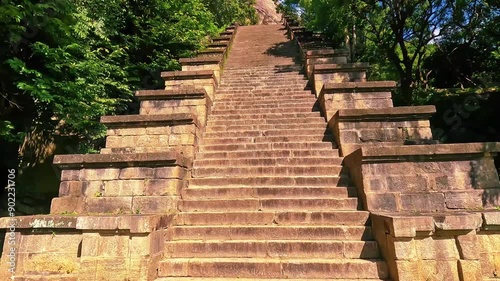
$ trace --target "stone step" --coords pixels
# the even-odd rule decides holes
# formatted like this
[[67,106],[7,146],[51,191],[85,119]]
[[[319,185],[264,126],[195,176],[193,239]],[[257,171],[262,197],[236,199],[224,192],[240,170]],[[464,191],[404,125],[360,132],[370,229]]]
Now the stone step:
[[216,97],[214,104],[219,105],[223,104],[232,106],[233,105],[263,105],[261,104],[269,105],[278,104],[282,102],[285,103],[296,102],[300,102],[304,104],[310,105],[311,107],[316,104],[316,100],[311,96],[295,96],[291,97],[285,94],[283,95],[277,95],[272,97],[252,98],[246,98],[244,93],[239,97],[222,99],[218,97]]
[[252,212],[186,212],[180,213],[175,217],[175,225],[196,225],[200,226],[207,225],[261,225],[299,226],[303,225],[308,226],[365,226],[369,223],[369,212],[365,211],[300,211],[278,211],[272,212],[268,211]]
[[182,199],[223,199],[246,198],[261,198],[265,199],[282,198],[347,198],[351,194],[355,194],[355,188],[351,187],[270,187],[238,187],[234,188],[228,187],[220,187],[198,188],[194,186],[191,186],[182,190]]
[[[233,105],[222,102],[217,102],[215,107],[213,111],[226,110],[243,110],[258,109],[281,108],[289,109],[296,108],[316,108],[315,103],[311,102],[304,102],[290,101],[288,102],[283,102],[272,104],[268,103],[258,104],[249,104]],[[326,123],[325,126],[326,128]]]
[[244,79],[246,78],[230,79],[225,79],[220,82],[220,87],[224,87],[229,88],[235,86],[239,87],[244,86],[279,85],[305,85],[310,82],[303,77],[299,77],[281,78],[267,77]]
[[293,142],[305,141],[316,142],[320,142],[322,141],[327,142],[331,142],[334,140],[332,135],[327,135],[318,134],[314,135],[298,135],[286,136],[252,137],[224,138],[204,138],[202,143],[206,145],[225,144],[245,144],[258,143]]
[[372,278],[376,277],[383,278],[388,278],[388,269],[386,263],[380,260],[346,259],[310,259],[248,258],[175,258],[161,261],[159,265],[159,276],[214,277],[233,277],[264,278],[344,278],[348,279],[359,278]]
[[170,258],[266,258],[308,258],[337,259],[375,259],[380,258],[378,246],[375,241],[332,241],[326,240],[322,241],[292,240],[270,240],[266,241],[252,240],[230,241],[206,240],[204,241],[174,241],[166,242],[165,247],[165,257]]
[[312,97],[314,97],[310,90],[306,89],[302,89],[295,87],[291,89],[287,90],[282,87],[281,88],[263,89],[255,89],[255,87],[221,87],[216,90],[216,93],[221,94],[255,94],[278,93],[285,93],[289,95],[292,94],[307,94],[311,96]]
[[267,130],[250,130],[238,131],[206,132],[203,137],[206,139],[219,138],[228,138],[257,137],[264,137],[287,136],[310,136],[317,135],[324,136],[325,134],[330,135],[330,131],[324,128],[316,129],[312,129],[305,128],[301,129],[289,129]]
[[223,79],[219,85],[220,87],[235,86],[233,85],[239,86],[249,84],[249,85],[256,84],[267,83],[286,84],[290,85],[291,84],[305,84],[309,83],[309,80],[303,76],[298,75],[295,77],[291,76],[287,77],[276,77],[268,76],[248,78],[248,77],[244,78],[238,77],[240,78],[234,78],[228,77]]
[[324,176],[320,177],[316,176],[309,177],[303,176],[263,176],[259,177],[221,177],[199,178],[194,178],[189,181],[192,185],[201,187],[206,186],[241,186],[291,186],[312,187],[317,186],[328,187],[345,186],[345,179],[340,180],[339,176]]
[[[154,281],[253,281],[257,280],[270,281],[284,281],[282,280],[291,281],[391,281],[389,280],[376,278],[378,279],[336,279],[338,278],[332,279],[328,278],[328,279],[323,278],[319,279],[309,279],[311,278],[303,279],[298,279],[294,278],[292,279],[288,278],[284,279],[276,279],[272,278],[272,279],[268,278],[264,279],[260,278],[259,279],[249,278],[223,278],[215,277],[211,278],[199,277],[165,277],[161,278],[158,278]],[[488,279],[484,281],[496,281],[492,279],[492,280]]]
[[235,87],[218,89],[216,92],[217,97],[229,98],[234,97],[251,97],[255,98],[262,97],[270,97],[274,96],[283,97],[296,97],[307,96],[311,98],[315,98],[314,97],[311,91],[305,87],[273,87],[272,88],[248,87]]
[[296,158],[303,157],[339,157],[338,150],[328,150],[275,150],[267,151],[269,150],[261,151],[242,151],[220,152],[202,152],[197,154],[197,160],[208,159],[225,159],[258,158],[265,158],[288,157]]
[[286,81],[281,82],[275,81],[249,82],[234,82],[222,84],[219,89],[223,90],[254,89],[272,89],[270,90],[282,89],[297,90],[304,89],[308,86],[308,82],[290,80],[292,81]]
[[300,124],[277,124],[271,125],[273,124],[267,125],[246,125],[224,126],[219,125],[217,126],[210,126],[206,128],[206,132],[211,132],[232,131],[255,130],[274,130],[301,129],[306,128],[313,129],[326,129],[327,127],[326,123],[313,123],[308,125]]
[[[257,72],[258,73],[264,72],[268,72],[277,74],[281,74],[292,73],[296,74],[302,70],[303,70],[303,66],[295,63],[288,64],[274,65],[270,64],[257,66],[248,66],[243,68],[239,67],[238,68],[228,67],[225,68],[227,74],[241,74]],[[243,56],[249,56],[248,51],[241,51]],[[237,57],[231,56],[228,62],[237,62],[233,59]],[[238,50],[233,49],[231,54],[237,54]],[[267,55],[266,58],[270,58]],[[243,50],[244,48],[238,49]],[[249,40],[252,41],[254,40]],[[251,42],[254,43],[256,42]]]
[[328,150],[335,149],[336,145],[332,143],[326,142],[294,142],[289,143],[269,143],[247,144],[233,144],[211,145],[200,145],[200,152],[219,152],[242,151],[258,151],[281,150],[285,149],[298,150]]
[[209,226],[175,226],[167,229],[167,241],[188,240],[214,240],[218,239],[229,240],[249,240],[247,239],[272,240],[276,239],[285,240],[342,240],[365,241],[373,241],[371,227],[367,226],[275,226],[259,226],[237,225],[211,225]]
[[325,175],[339,175],[343,167],[340,165],[329,165],[327,166],[322,166],[318,167],[314,166],[281,166],[277,167],[269,166],[239,166],[235,167],[227,166],[212,167],[200,166],[195,167],[192,172],[193,177],[198,178],[217,176],[231,176],[235,175],[244,176],[262,176],[266,175],[271,176],[309,176],[316,175],[320,176]]
[[302,113],[315,112],[319,112],[318,108],[312,107],[315,105],[311,105],[307,106],[298,107],[284,108],[275,108],[253,109],[241,109],[233,110],[235,109],[224,110],[217,108],[213,110],[211,116],[236,115],[234,114],[259,114],[282,113]]
[[[258,90],[234,90],[229,92],[216,92],[216,101],[234,101],[243,98],[248,101],[251,100],[274,99],[280,99],[284,101],[294,101],[298,102],[300,101],[304,102],[307,101],[312,102],[313,105],[316,101],[311,93],[306,91],[302,92],[283,91],[269,92],[268,91],[262,92],[255,92]],[[278,101],[275,103],[279,103]]]
[[228,159],[197,159],[193,161],[193,166],[196,168],[200,167],[204,168],[211,167],[224,167],[247,166],[285,166],[310,166],[317,167],[326,165],[327,166],[331,166],[333,165],[338,166],[342,165],[343,158],[319,157],[308,157],[294,158],[284,157],[268,158],[260,157],[258,158],[250,158]]
[[310,113],[308,117],[287,117],[272,118],[266,119],[250,119],[244,120],[240,119],[234,120],[212,120],[209,116],[209,120],[207,122],[208,125],[255,125],[278,124],[307,124],[312,123],[321,124],[325,125],[325,119],[317,113]]
[[358,202],[357,198],[328,198],[324,199],[314,198],[294,198],[258,199],[254,198],[250,199],[242,198],[244,199],[220,199],[202,200],[198,199],[192,200],[185,199],[179,202],[178,207],[180,211],[185,212],[214,211],[278,211],[282,210],[297,211],[303,210],[312,211],[357,210]]

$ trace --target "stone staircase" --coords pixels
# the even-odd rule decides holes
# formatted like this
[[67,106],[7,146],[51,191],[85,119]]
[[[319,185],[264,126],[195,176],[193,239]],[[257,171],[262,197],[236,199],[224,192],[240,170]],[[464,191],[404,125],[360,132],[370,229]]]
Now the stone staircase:
[[368,225],[369,212],[360,211],[355,189],[348,186],[348,178],[342,167],[342,160],[317,106],[301,66],[294,63],[299,54],[293,43],[286,38],[284,28],[279,25],[240,27],[215,96],[214,105],[194,163],[189,188],[184,189],[174,225],[167,230],[164,257],[159,266],[159,280],[247,280],[274,279],[309,280],[379,280],[388,278],[387,266],[380,258],[379,248]]

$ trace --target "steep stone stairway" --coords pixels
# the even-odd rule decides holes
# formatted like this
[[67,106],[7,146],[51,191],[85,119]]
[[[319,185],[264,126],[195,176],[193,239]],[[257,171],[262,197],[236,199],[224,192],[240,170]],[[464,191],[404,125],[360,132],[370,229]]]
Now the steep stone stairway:
[[381,260],[378,247],[367,224],[368,212],[358,211],[358,201],[352,188],[348,187],[342,169],[341,160],[333,142],[333,138],[326,130],[326,123],[315,107],[315,100],[296,61],[298,53],[293,43],[287,40],[283,27],[279,25],[240,27],[228,60],[201,145],[195,161],[189,188],[185,189],[179,206],[180,212],[173,227],[167,231],[165,255],[159,266],[159,280],[271,280],[275,279],[308,280],[380,280],[388,278],[387,265]]

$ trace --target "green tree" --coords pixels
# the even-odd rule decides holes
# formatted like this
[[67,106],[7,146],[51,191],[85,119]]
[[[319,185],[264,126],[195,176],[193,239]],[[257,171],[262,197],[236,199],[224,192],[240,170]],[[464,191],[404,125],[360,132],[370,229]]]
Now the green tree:
[[255,0],[204,0],[205,5],[207,6],[210,11],[215,17],[215,21],[218,26],[226,26],[233,23],[237,22],[242,25],[255,24],[258,20],[256,12],[254,8]]
[[[436,0],[428,0],[424,1],[416,0],[312,0],[285,0],[285,5],[298,4],[303,8],[302,17],[310,27],[332,34],[331,38],[340,43],[344,37],[346,42],[351,45],[351,49],[360,50],[361,57],[366,57],[364,52],[373,53],[371,46],[377,48],[376,52],[389,60],[392,67],[386,69],[394,69],[398,76],[401,88],[401,97],[404,103],[411,104],[414,100],[413,89],[427,82],[423,64],[424,60],[432,54],[435,49],[434,43],[441,38],[462,32],[474,33],[481,28],[481,22],[487,22],[483,18],[485,10],[490,9],[487,1],[479,0],[462,0],[458,1]],[[497,18],[498,12],[489,13]],[[357,46],[361,43],[362,47]]]

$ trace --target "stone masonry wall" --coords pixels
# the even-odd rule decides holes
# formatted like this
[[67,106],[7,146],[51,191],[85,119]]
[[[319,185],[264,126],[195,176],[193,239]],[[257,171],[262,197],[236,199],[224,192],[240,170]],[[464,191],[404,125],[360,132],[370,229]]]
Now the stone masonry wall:
[[[462,281],[477,280],[496,280],[499,276],[500,259],[499,250],[500,213],[497,209],[500,204],[500,180],[493,160],[500,149],[500,143],[452,144],[443,145],[433,141],[428,118],[434,111],[421,107],[393,109],[388,82],[374,82],[352,83],[353,80],[363,81],[366,65],[332,65],[321,64],[307,67],[312,69],[314,86],[323,112],[335,136],[351,176],[351,183],[357,187],[364,209],[371,212],[373,232],[389,268],[391,280],[425,281],[458,280]],[[349,68],[344,76],[334,76],[342,68]],[[338,83],[351,80],[351,83]]]

